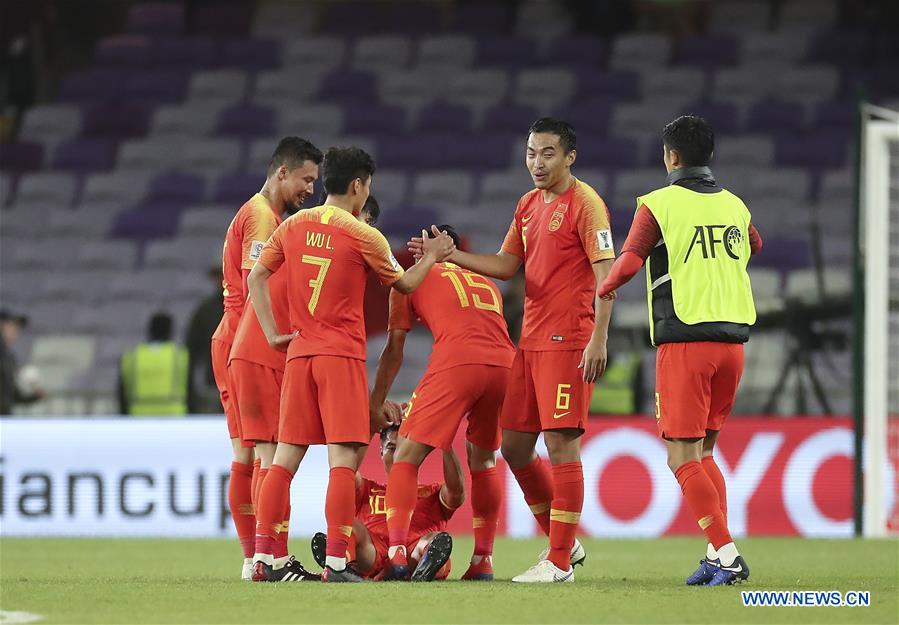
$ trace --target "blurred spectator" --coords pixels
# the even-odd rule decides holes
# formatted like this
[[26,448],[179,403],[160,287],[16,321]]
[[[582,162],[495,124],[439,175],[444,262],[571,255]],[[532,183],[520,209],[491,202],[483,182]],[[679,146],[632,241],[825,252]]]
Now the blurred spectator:
[[14,404],[35,402],[44,396],[44,391],[38,387],[36,374],[30,376],[28,368],[19,371],[15,355],[12,349],[27,324],[27,318],[21,315],[17,315],[6,310],[0,310],[0,414],[5,415],[12,414]]
[[147,342],[139,345],[123,355],[121,362],[119,392],[120,409],[123,414],[154,416],[170,416],[183,415],[187,413],[188,350],[172,342],[173,320],[167,313],[155,313],[149,321]]
[[189,354],[188,411],[193,414],[220,414],[223,410],[218,389],[215,384],[212,368],[210,345],[211,337],[215,330],[223,313],[222,269],[220,264],[210,269],[208,275],[213,285],[213,292],[198,305],[191,316],[185,336],[185,345]]

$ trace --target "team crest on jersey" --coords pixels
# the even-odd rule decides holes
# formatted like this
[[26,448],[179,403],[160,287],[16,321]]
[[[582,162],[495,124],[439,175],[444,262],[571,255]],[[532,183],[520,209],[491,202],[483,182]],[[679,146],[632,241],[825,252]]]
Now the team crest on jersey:
[[249,257],[250,260],[259,260],[265,243],[264,241],[255,240],[250,244]]
[[547,229],[551,232],[557,231],[561,226],[564,219],[565,212],[567,209],[567,204],[560,204],[557,210],[553,212]]

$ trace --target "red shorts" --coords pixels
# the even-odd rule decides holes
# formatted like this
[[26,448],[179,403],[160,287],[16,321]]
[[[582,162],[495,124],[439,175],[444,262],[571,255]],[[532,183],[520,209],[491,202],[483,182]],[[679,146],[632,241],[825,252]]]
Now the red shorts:
[[554,429],[573,428],[584,430],[594,385],[583,381],[583,370],[578,368],[584,350],[548,351],[529,351],[518,349],[512,366],[500,420],[502,429],[525,432],[537,432]]
[[242,447],[254,447],[252,443],[243,442],[237,404],[234,400],[231,391],[231,384],[228,366],[228,361],[231,344],[217,339],[211,339],[211,357],[214,377],[220,396],[227,423],[229,438],[242,440]]
[[236,404],[242,439],[246,441],[277,442],[280,407],[280,400],[283,372],[260,364],[240,359],[232,359],[229,366],[232,400]]
[[743,369],[743,344],[712,342],[689,342],[685,343],[668,343],[660,345],[657,351],[656,378],[656,413],[659,435],[666,439],[688,439],[705,437],[707,430],[720,431],[732,408]]
[[461,420],[468,415],[466,435],[468,441],[482,449],[497,450],[500,444],[499,415],[504,397],[510,369],[505,367],[476,364],[458,366],[435,372],[426,372],[413,395],[400,429],[399,434],[414,441],[442,449],[450,449]]
[[[375,577],[382,572],[389,560],[388,553],[388,541],[387,536],[380,534],[375,534],[368,532],[376,552],[374,563],[370,569],[362,574],[363,577],[370,579]],[[451,558],[438,572],[434,579],[437,580],[446,580],[451,570]],[[420,535],[409,539],[406,546],[406,553],[411,555],[415,549],[422,537]]]
[[278,441],[298,445],[307,445],[333,443],[358,443],[367,444],[371,439],[366,365],[363,360],[343,357],[322,355],[294,358],[288,361],[285,370],[281,396]]

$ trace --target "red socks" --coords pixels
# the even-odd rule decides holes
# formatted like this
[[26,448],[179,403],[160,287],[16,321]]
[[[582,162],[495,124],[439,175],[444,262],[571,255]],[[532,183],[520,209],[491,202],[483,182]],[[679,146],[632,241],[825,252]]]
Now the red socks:
[[726,485],[724,477],[716,463],[713,456],[704,456],[701,461],[702,467],[706,474],[712,482],[718,494],[721,510],[726,524],[727,522],[727,506]]
[[287,469],[278,465],[272,465],[259,489],[255,549],[256,553],[265,554],[273,554],[273,544],[278,539],[281,526],[289,506],[290,486],[293,476]]
[[288,498],[286,506],[282,514],[282,518],[277,539],[273,542],[273,557],[278,558],[289,556],[288,545],[289,523],[291,506]]
[[543,532],[548,535],[550,531],[550,511],[553,494],[553,487],[552,476],[541,458],[537,457],[532,463],[526,466],[512,471],[524,495],[525,501],[529,506]]
[[418,466],[408,462],[394,462],[388,478],[386,497],[388,536],[390,547],[405,547],[411,518],[417,501],[417,488]]
[[236,462],[232,462],[230,475],[228,495],[231,514],[243,551],[245,558],[252,558],[254,549],[254,539],[255,513],[252,501],[252,485],[253,465]]
[[257,502],[258,489],[259,481],[259,476],[261,468],[261,459],[256,458],[253,463],[253,469],[251,483],[251,500],[254,507],[254,515]]
[[570,554],[573,547],[584,499],[584,483],[582,465],[579,461],[554,465],[552,469],[554,494],[550,514],[550,528],[549,537],[550,549],[548,557],[560,570],[567,571],[570,567]]
[[351,535],[355,510],[355,471],[348,467],[335,467],[330,469],[329,480],[326,497],[325,512],[327,527],[327,537],[326,556],[345,559],[348,545],[348,540]]
[[484,470],[471,472],[472,485],[471,490],[471,501],[473,514],[474,556],[488,556],[492,554],[498,520],[499,504],[502,493],[502,487],[500,477],[495,466]]
[[685,498],[699,525],[705,533],[709,542],[716,550],[726,544],[733,542],[728,530],[717,491],[712,479],[707,475],[699,461],[690,461],[678,468],[675,474]]

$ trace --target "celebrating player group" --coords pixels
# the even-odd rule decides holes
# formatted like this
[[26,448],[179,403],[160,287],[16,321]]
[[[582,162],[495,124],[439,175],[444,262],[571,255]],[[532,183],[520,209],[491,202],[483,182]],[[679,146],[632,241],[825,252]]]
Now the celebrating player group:
[[[324,154],[304,138],[284,137],[274,151],[263,188],[242,206],[228,228],[223,249],[225,312],[212,340],[213,365],[233,448],[228,500],[244,557],[242,578],[257,581],[361,582],[369,579],[431,581],[449,577],[453,542],[446,523],[467,497],[464,472],[451,444],[464,420],[475,548],[461,580],[493,580],[493,548],[503,487],[495,456],[500,449],[549,545],[532,567],[511,579],[520,583],[574,582],[574,566],[585,562],[587,552],[575,536],[585,496],[580,446],[594,384],[607,367],[607,340],[615,291],[646,263],[652,338],[658,349],[656,408],[659,432],[669,449],[669,464],[709,545],[688,584],[721,585],[747,580],[750,571],[727,531],[725,481],[713,458],[714,445],[733,404],[743,365],[743,346],[755,316],[746,265],[762,243],[742,200],[718,186],[708,166],[715,143],[711,129],[700,117],[681,117],[666,126],[662,138],[669,185],[637,199],[635,222],[616,261],[608,209],[596,191],[571,173],[577,153],[575,128],[556,118],[540,118],[528,130],[524,156],[535,186],[520,198],[499,252],[487,255],[464,252],[453,225],[422,224],[407,243],[416,263],[404,271],[375,225],[381,210],[373,195],[375,162],[357,147],[331,148]],[[310,445],[327,445],[330,470],[324,511],[327,527],[312,538],[312,552],[322,574],[310,572],[289,553],[290,486]],[[370,272],[390,289],[388,335],[371,388],[367,378],[363,295]],[[434,344],[428,367],[411,397],[400,406],[387,398],[402,364],[405,339],[416,319],[432,331]],[[509,280],[523,267],[526,293],[522,333],[517,349],[508,336],[501,293],[492,279]],[[371,440],[377,437],[388,478],[386,486],[365,478],[358,470]],[[419,484],[419,467],[435,448],[443,456],[443,482]],[[326,195],[323,205],[300,210],[320,178]],[[548,464],[535,451],[540,433],[548,450]]]

